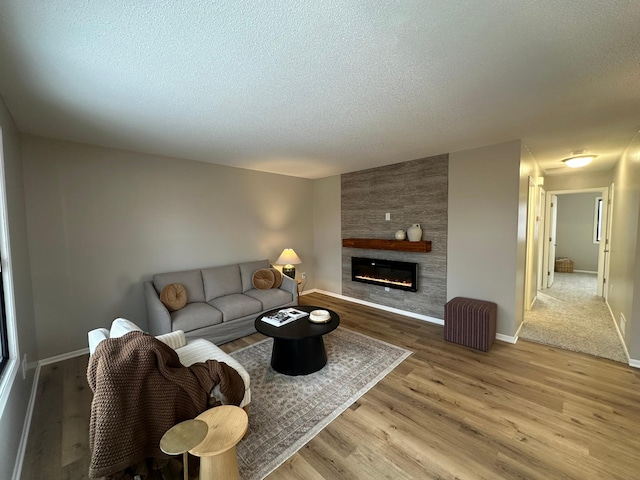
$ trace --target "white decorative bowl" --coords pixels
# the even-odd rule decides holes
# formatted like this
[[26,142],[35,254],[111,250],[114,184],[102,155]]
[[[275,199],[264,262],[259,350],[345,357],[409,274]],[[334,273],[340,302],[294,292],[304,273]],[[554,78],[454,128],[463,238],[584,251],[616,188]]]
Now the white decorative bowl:
[[326,310],[315,310],[309,313],[309,321],[313,322],[314,323],[325,323],[330,321],[331,317],[330,313]]

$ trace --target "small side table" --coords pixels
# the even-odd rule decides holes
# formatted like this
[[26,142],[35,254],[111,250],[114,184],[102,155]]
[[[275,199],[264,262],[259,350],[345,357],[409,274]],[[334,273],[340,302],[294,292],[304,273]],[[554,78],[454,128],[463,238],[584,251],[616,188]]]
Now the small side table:
[[165,453],[169,455],[176,455],[183,454],[183,464],[184,480],[188,480],[188,451],[196,446],[206,437],[208,430],[208,426],[205,422],[196,419],[192,419],[177,424],[167,431],[160,440],[160,449]]
[[204,440],[190,450],[190,453],[201,458],[200,469],[200,480],[206,480],[222,479],[229,480],[238,480],[239,476],[237,460],[236,445],[244,436],[248,428],[248,415],[241,407],[227,405],[223,405],[206,410],[195,418],[204,422],[208,425],[208,432]]

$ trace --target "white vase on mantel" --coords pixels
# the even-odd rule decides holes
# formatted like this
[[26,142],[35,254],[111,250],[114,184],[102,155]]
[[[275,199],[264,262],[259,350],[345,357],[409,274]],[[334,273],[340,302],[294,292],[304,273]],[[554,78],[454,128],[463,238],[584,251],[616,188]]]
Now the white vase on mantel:
[[395,233],[395,239],[398,240],[405,240],[406,238],[406,232],[403,230],[397,230]]
[[409,229],[408,227],[407,233],[408,239],[413,242],[420,241],[422,238],[422,230],[420,224],[413,224]]

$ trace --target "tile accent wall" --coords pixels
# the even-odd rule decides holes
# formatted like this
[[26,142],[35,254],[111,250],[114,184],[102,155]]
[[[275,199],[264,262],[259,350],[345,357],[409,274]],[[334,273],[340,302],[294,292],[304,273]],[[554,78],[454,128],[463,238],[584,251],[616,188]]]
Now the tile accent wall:
[[[427,253],[417,253],[347,248],[342,248],[342,295],[427,316],[443,319],[446,300],[446,268],[448,201],[448,154],[436,156],[341,175],[341,214],[342,238],[371,238],[394,239],[396,230],[401,229],[406,230],[414,223],[420,224],[423,231],[422,239],[432,241],[432,251]],[[351,256],[418,262],[418,292],[410,292],[392,289],[387,293],[383,287],[351,281]],[[391,221],[385,221],[385,213],[391,213]]]

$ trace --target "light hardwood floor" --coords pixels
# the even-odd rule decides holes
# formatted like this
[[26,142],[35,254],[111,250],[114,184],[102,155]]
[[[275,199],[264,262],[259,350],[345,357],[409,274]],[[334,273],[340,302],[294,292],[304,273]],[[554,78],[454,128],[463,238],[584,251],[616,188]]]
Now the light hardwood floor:
[[[272,479],[568,479],[632,479],[640,476],[640,371],[620,363],[524,341],[512,345],[496,341],[488,354],[442,341],[442,327],[315,293],[301,297],[301,303],[329,307],[340,314],[342,326],[412,350],[413,354],[267,478]],[[79,357],[42,368],[36,403],[23,469],[22,479],[85,479],[89,461],[88,424],[91,396],[85,375],[87,357]],[[222,346],[227,353],[265,338],[259,333]]]

